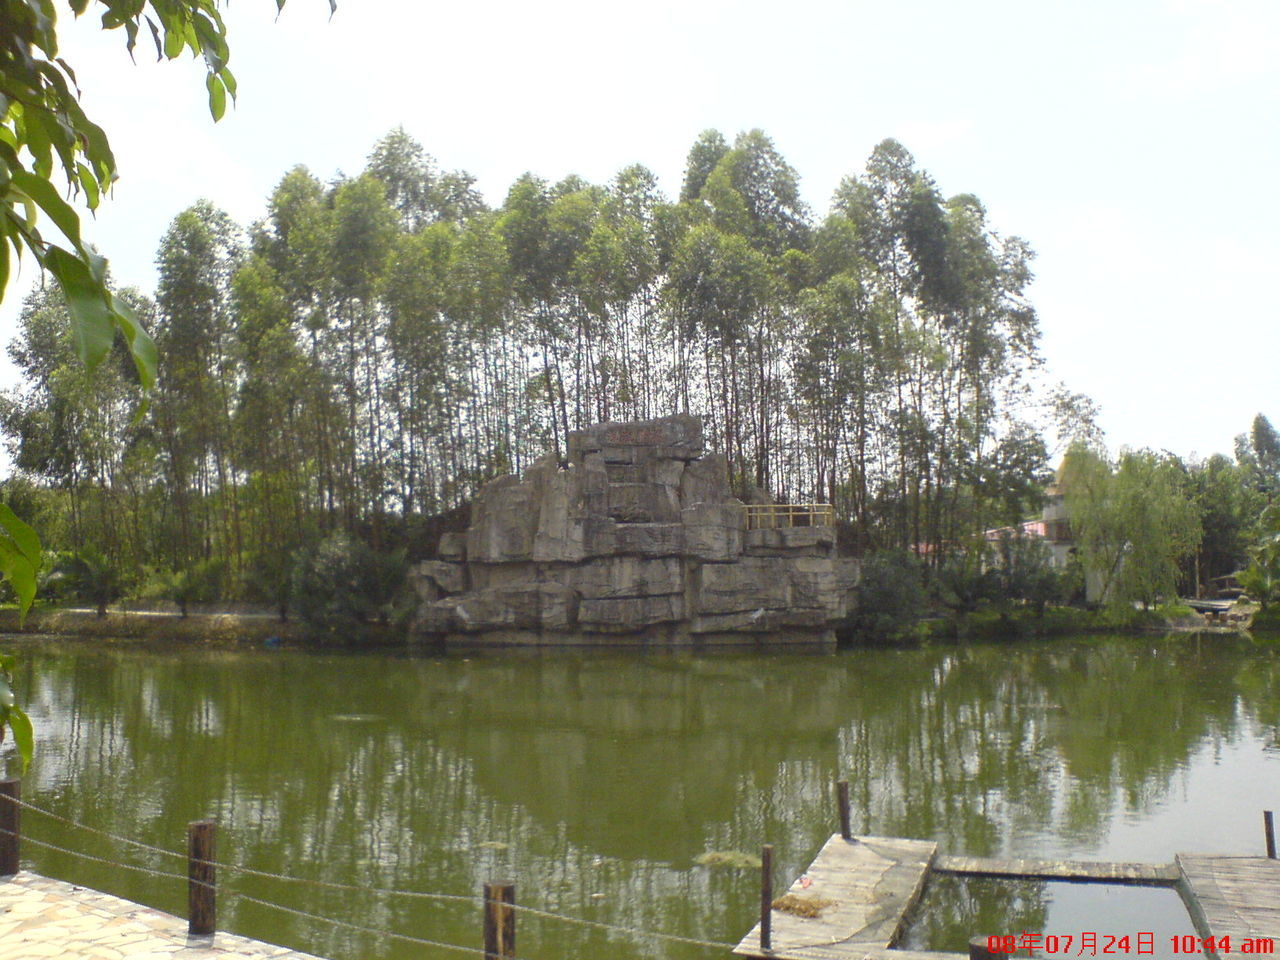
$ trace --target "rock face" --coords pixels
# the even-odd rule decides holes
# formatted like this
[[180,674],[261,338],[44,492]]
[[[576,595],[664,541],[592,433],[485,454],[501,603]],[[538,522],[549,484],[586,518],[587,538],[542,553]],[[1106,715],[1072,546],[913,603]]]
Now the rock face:
[[748,530],[745,508],[729,492],[725,457],[704,452],[701,420],[686,415],[651,421],[601,424],[569,434],[567,467],[550,455],[540,458],[520,477],[506,476],[484,485],[473,504],[471,525],[465,534],[442,538],[438,559],[419,564],[412,573],[420,604],[414,630],[419,636],[447,643],[542,644],[668,642],[834,642],[833,626],[846,615],[846,599],[858,576],[856,562],[836,558],[833,528],[806,527]]

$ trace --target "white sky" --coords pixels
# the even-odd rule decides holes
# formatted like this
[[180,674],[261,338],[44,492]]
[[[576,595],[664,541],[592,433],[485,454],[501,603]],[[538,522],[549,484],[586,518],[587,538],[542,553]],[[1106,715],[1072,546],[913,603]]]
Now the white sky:
[[[343,0],[331,21],[326,0],[290,0],[277,22],[271,0],[238,0],[226,12],[240,102],[215,126],[207,113],[202,66],[186,60],[156,65],[145,29],[132,66],[119,31],[107,34],[60,6],[64,54],[78,73],[85,109],[110,134],[122,179],[84,231],[110,258],[117,282],[155,288],[154,252],[170,219],[203,196],[246,225],[264,213],[266,196],[290,167],[301,162],[323,179],[360,170],[376,140],[401,124],[447,169],[468,169],[492,205],[526,169],[553,181],[573,172],[600,183],[633,161],[653,168],[669,195],[677,194],[686,153],[700,130],[762,128],[799,172],[810,207],[822,215],[841,176],[860,172],[877,141],[899,138],[947,194],[973,192],[987,205],[995,229],[1026,238],[1038,254],[1032,297],[1040,313],[1048,375],[1099,402],[1109,444],[1169,449],[1181,455],[1228,452],[1259,410],[1280,424],[1280,311],[1271,289],[1280,255],[1276,174],[1280,167],[1280,4],[1266,0],[1079,0],[1068,5],[1005,0],[879,0],[871,2],[664,0],[623,5],[581,0],[438,2]],[[0,307],[0,341],[10,341],[20,297],[32,280],[29,262]],[[0,386],[16,378],[6,359],[0,366]]]

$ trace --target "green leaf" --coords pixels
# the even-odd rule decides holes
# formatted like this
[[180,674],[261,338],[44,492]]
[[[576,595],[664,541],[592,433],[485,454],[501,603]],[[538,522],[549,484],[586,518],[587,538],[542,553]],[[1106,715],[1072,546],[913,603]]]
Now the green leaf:
[[237,83],[235,78],[231,71],[224,66],[219,74],[227,91],[234,102],[237,92]]
[[0,709],[6,713],[16,704],[16,698],[8,681],[4,676],[0,676]]
[[117,325],[124,335],[127,341],[144,390],[150,391],[156,383],[158,366],[158,353],[155,343],[141,324],[132,308],[121,299],[111,294],[111,304]]
[[165,25],[164,46],[164,53],[165,57],[172,60],[178,57],[185,47],[185,42],[182,28],[180,24],[171,23],[166,21]]
[[73,208],[63,200],[49,181],[25,170],[15,170],[12,175],[13,185],[24,194],[34,200],[74,246],[79,247],[81,243],[80,234],[80,221]]
[[212,117],[215,122],[221,119],[225,112],[226,102],[226,90],[221,80],[214,73],[208,73],[206,83],[209,95],[209,106]]
[[0,503],[0,526],[12,539],[25,558],[36,568],[40,566],[43,558],[42,549],[39,538],[34,529],[21,520],[8,505]]
[[49,246],[42,261],[59,282],[72,314],[73,335],[78,357],[91,368],[95,367],[108,352],[114,338],[115,326],[104,287],[100,279],[95,278],[88,262],[56,246]]
[[18,598],[20,623],[25,620],[25,616],[34,601],[36,589],[36,578],[37,568],[30,563],[19,548],[9,538],[0,538],[0,575],[9,580],[10,584]]
[[26,713],[19,707],[15,705],[9,708],[9,725],[22,762],[20,771],[25,774],[29,766],[34,753],[34,734],[31,722]]

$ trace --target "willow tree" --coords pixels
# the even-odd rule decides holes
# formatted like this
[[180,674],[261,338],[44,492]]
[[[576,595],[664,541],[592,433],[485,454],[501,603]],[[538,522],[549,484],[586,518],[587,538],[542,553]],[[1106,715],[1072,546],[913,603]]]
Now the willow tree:
[[1078,445],[1071,447],[1063,461],[1061,483],[1073,536],[1080,550],[1093,597],[1119,603],[1139,601],[1146,605],[1176,598],[1180,561],[1195,551],[1203,535],[1198,512],[1180,482],[1178,463],[1149,451],[1125,451],[1114,468],[1099,452]]

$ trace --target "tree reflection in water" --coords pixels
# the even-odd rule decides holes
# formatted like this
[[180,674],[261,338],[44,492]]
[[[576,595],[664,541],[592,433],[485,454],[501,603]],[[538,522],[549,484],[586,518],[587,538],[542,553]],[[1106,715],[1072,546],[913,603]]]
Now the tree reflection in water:
[[[366,888],[385,887],[470,895],[495,876],[516,880],[519,902],[633,928],[732,942],[751,926],[759,891],[754,872],[696,865],[700,853],[776,847],[777,882],[800,872],[835,826],[833,781],[850,779],[855,831],[936,839],[945,853],[1162,860],[1199,840],[1145,824],[1170,815],[1215,826],[1229,853],[1256,848],[1256,796],[1224,787],[1224,778],[1279,774],[1280,678],[1275,647],[1216,638],[1086,639],[1029,645],[850,651],[837,654],[541,652],[411,658],[257,651],[168,653],[76,643],[32,646],[23,662],[40,748],[24,791],[32,802],[82,823],[179,850],[187,820],[217,815],[225,857],[260,870],[351,883],[366,890],[334,893],[277,881],[226,878],[234,890],[341,919],[466,945],[477,939],[476,910],[377,896]],[[221,911],[226,927],[334,958],[422,956],[420,949],[270,913],[226,896]],[[706,951],[521,918],[521,956],[701,957]],[[943,931],[1059,923],[1031,888],[1017,885],[990,892],[965,889],[923,921]],[[32,868],[181,913],[182,887],[27,847]],[[173,870],[182,866],[29,816],[31,834],[117,860]]]

